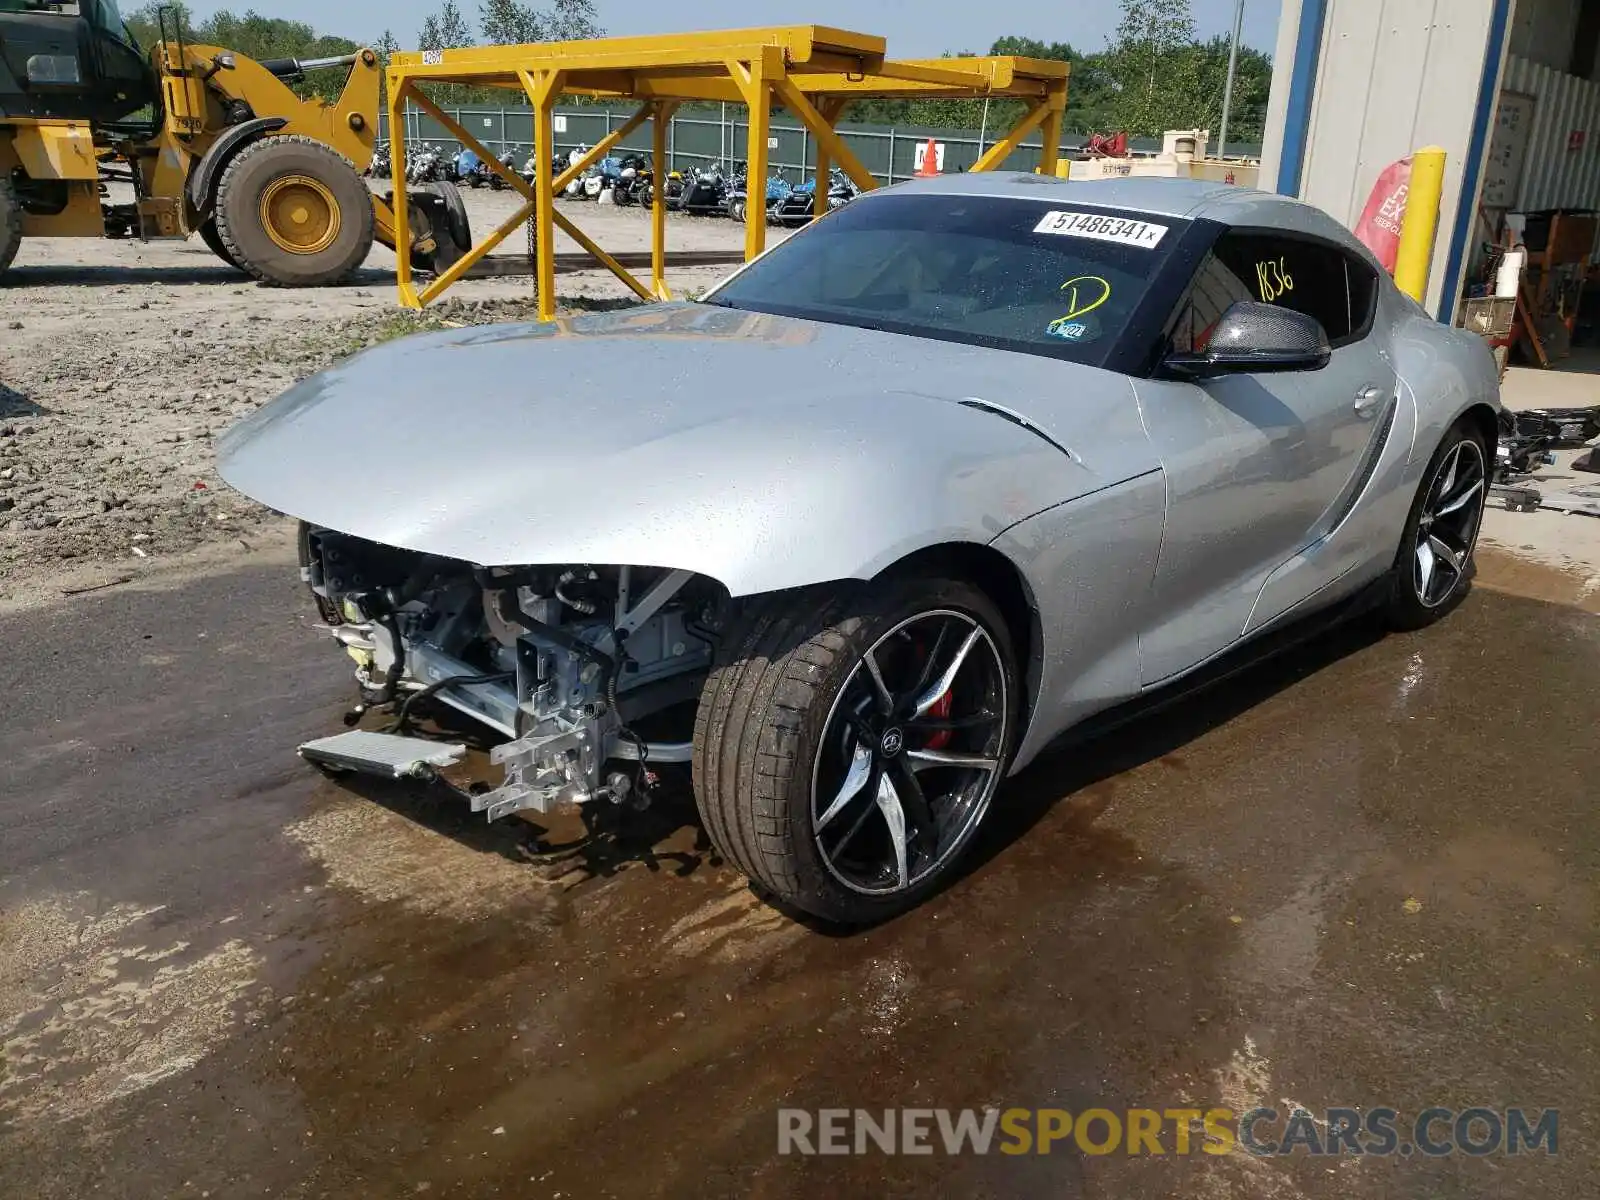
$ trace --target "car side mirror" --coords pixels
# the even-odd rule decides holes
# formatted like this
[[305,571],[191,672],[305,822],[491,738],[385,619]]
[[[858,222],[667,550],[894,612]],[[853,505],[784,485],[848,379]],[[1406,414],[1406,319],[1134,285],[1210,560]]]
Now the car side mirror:
[[1190,378],[1206,378],[1226,375],[1320,370],[1328,365],[1332,351],[1326,332],[1315,318],[1291,309],[1250,301],[1238,301],[1227,309],[1214,328],[1204,352],[1169,355],[1164,364],[1171,373]]

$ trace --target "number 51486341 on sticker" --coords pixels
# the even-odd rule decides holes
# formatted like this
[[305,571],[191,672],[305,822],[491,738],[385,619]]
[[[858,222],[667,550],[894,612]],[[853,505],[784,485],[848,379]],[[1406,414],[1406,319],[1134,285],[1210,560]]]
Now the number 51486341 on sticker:
[[1146,249],[1158,247],[1170,227],[1161,224],[1100,214],[1066,210],[1055,210],[1046,214],[1035,227],[1034,233],[1073,237],[1120,244]]

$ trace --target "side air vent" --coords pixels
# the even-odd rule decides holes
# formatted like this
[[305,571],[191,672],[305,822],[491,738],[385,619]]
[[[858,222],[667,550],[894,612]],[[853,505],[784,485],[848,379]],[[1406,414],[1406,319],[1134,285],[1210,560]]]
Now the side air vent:
[[1334,512],[1328,526],[1328,537],[1336,532],[1349,517],[1371,481],[1387,445],[1398,413],[1398,401],[1392,398],[1360,472],[1351,484],[1344,499]]
[[1011,422],[1049,444],[1074,461],[1081,464],[1081,459],[1069,448],[1057,441],[1042,429],[1022,415],[1012,410],[979,398],[973,397],[958,401],[962,406],[993,414]]

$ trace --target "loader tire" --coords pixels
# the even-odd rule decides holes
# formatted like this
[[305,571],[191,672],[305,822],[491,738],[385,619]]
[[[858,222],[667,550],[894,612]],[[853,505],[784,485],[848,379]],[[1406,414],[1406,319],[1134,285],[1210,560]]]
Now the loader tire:
[[351,162],[329,147],[303,135],[280,135],[265,138],[243,149],[225,169],[218,188],[215,220],[221,242],[237,264],[260,282],[273,286],[312,287],[340,283],[364,263],[375,241],[375,218],[371,193]]
[[11,181],[0,175],[0,274],[12,264],[20,245],[22,212]]
[[228,265],[236,269],[242,269],[224,244],[216,228],[214,221],[208,221],[199,226],[198,233],[203,243],[220,259]]

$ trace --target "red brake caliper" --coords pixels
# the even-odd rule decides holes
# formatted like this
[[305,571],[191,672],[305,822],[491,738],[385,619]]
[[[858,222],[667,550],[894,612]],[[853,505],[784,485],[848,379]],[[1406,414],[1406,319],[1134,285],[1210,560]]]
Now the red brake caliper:
[[[946,691],[930,708],[927,715],[939,719],[949,718],[953,708],[953,699],[951,691]],[[933,750],[943,749],[952,739],[952,730],[940,730],[931,735],[926,748]]]

